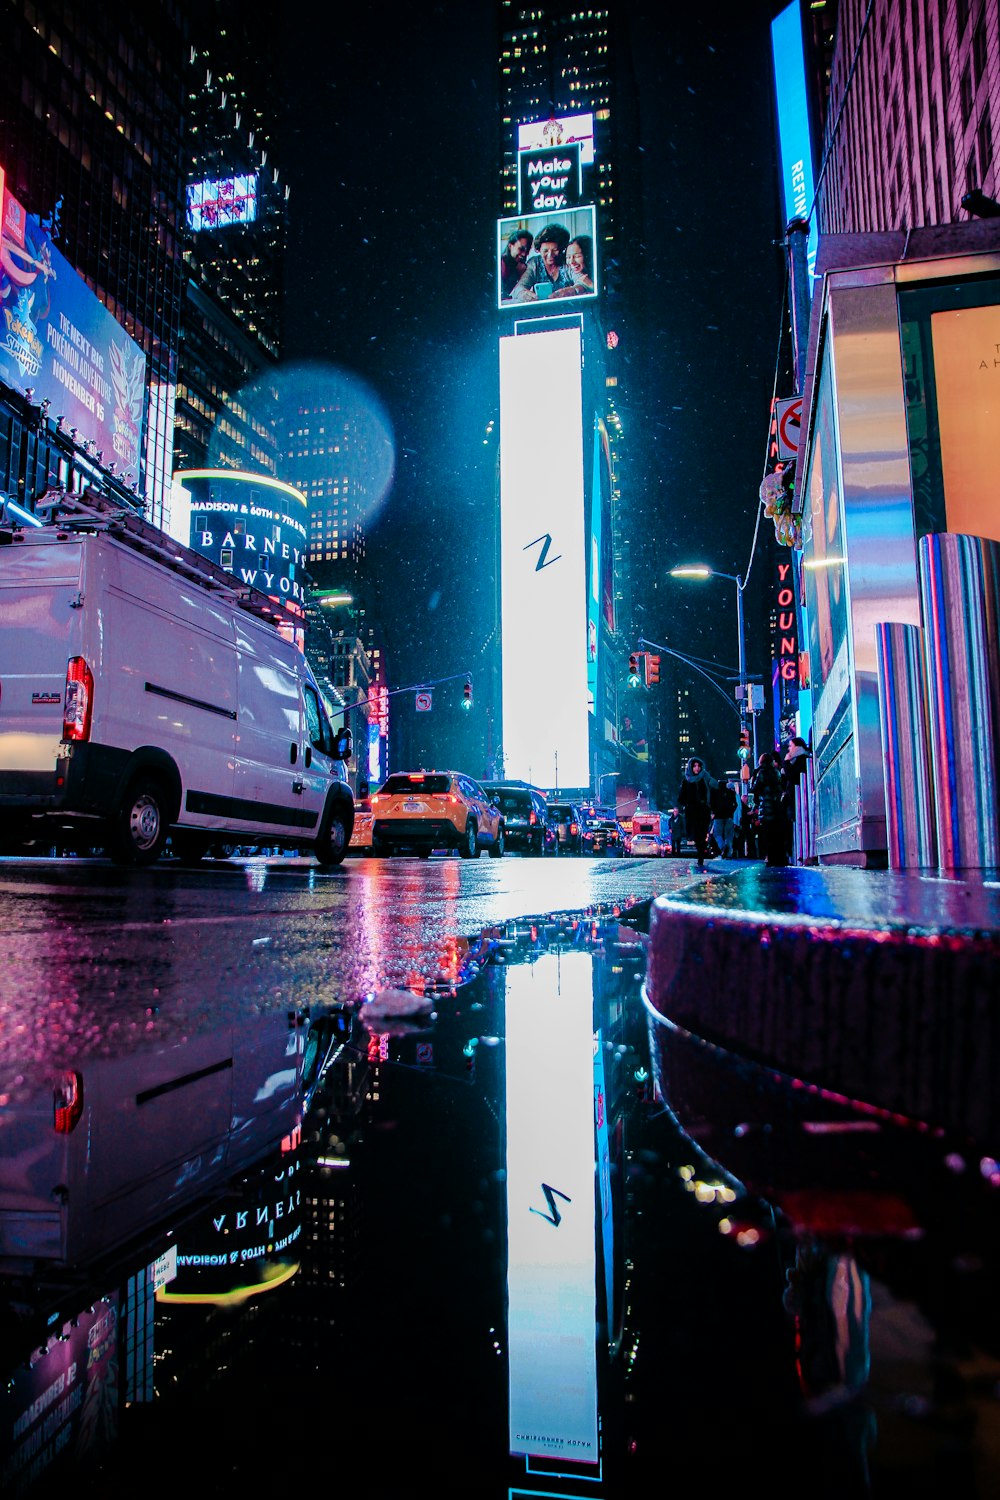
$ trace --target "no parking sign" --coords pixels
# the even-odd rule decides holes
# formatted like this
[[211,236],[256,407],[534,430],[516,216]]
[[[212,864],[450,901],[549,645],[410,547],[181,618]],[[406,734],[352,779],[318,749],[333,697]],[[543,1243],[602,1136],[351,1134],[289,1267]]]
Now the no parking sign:
[[798,454],[801,420],[802,396],[776,401],[777,438],[779,459],[786,460],[796,458]]

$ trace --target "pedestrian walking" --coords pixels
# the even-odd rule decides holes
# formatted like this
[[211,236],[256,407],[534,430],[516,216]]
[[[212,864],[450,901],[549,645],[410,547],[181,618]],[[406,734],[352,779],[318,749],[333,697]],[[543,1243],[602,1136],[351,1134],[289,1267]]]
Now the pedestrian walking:
[[670,809],[668,821],[671,853],[674,857],[680,855],[684,833],[684,819],[678,807]]
[[733,846],[734,857],[752,859],[756,857],[756,850],[753,811],[747,789],[748,783],[741,783],[736,816]]
[[687,836],[694,842],[697,856],[697,870],[705,869],[706,846],[712,815],[710,800],[712,789],[718,784],[708,773],[701,758],[693,757],[688,760],[677,798],[677,804],[684,816]]
[[725,777],[712,791],[710,798],[710,804],[713,816],[711,828],[711,837],[714,841],[720,857],[729,859],[732,855],[735,830],[735,821],[737,809],[737,796],[730,777]]
[[787,845],[787,820],[783,799],[783,784],[774,752],[764,751],[759,756],[756,770],[751,780],[750,787],[754,798],[760,836],[761,851],[766,865],[773,867],[786,866],[788,862]]

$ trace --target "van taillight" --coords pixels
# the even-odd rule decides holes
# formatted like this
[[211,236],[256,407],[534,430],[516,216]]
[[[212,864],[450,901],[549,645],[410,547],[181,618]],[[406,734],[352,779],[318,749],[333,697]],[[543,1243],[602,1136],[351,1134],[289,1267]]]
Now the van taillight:
[[68,1070],[59,1076],[53,1092],[54,1115],[53,1122],[56,1133],[65,1134],[71,1133],[81,1118],[83,1107],[83,1085],[82,1074]]
[[89,740],[93,705],[93,676],[84,657],[73,657],[68,662],[64,701],[63,740],[80,742]]
[[529,826],[535,825],[538,821],[537,814],[533,811],[531,811],[529,817]]
[[570,835],[575,836],[578,831],[578,824],[575,822],[571,822],[569,827]]

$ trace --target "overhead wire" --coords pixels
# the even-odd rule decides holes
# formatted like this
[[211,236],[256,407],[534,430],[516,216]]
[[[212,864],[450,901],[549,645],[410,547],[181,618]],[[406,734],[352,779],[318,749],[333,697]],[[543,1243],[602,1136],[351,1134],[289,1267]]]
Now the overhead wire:
[[[779,319],[779,331],[775,356],[770,409],[773,413],[776,398],[781,360],[781,351],[785,333],[785,328],[789,299],[789,271],[787,255],[785,261],[785,271]],[[763,505],[759,498],[756,510],[754,533],[750,550],[750,555],[746,570],[739,585],[741,592],[745,590],[748,583],[755,556],[759,535]],[[771,439],[769,426],[765,447],[765,454],[762,469],[762,481],[767,473],[767,465]]]

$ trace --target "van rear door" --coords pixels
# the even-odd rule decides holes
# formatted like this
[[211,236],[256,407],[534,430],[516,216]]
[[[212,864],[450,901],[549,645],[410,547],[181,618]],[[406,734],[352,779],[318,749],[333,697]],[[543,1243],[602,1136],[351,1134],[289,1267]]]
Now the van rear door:
[[3,648],[0,660],[0,795],[52,797],[56,791],[56,764],[63,732],[64,696],[69,659],[78,651],[81,634],[80,594],[82,547],[79,538],[55,544],[27,541],[4,548],[0,556],[0,615],[3,621]]

